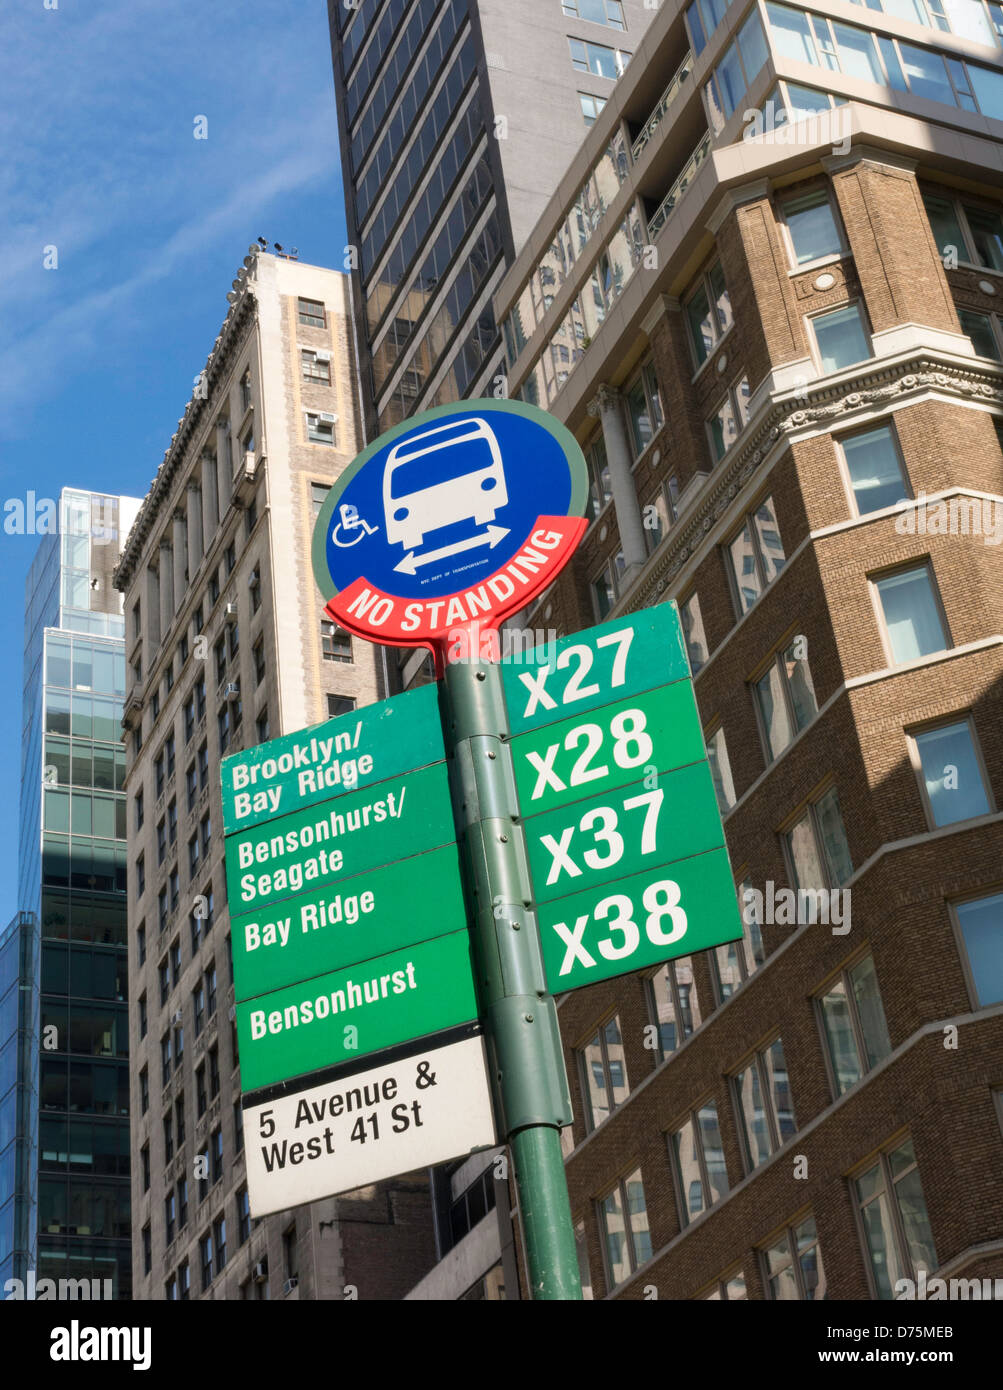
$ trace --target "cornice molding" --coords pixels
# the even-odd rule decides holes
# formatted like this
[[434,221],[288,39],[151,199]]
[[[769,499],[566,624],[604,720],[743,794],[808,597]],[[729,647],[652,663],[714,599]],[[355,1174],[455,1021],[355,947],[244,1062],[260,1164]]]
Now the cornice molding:
[[821,383],[797,397],[790,395],[771,399],[748,440],[696,502],[692,516],[669,533],[665,553],[654,561],[642,584],[628,597],[621,611],[636,611],[661,601],[667,585],[704,542],[705,537],[768,458],[773,458],[777,448],[801,433],[822,425],[827,429],[866,410],[918,398],[931,391],[961,400],[977,400],[1003,407],[1003,371],[975,364],[962,366],[955,360],[942,360],[926,348],[894,362],[872,358],[851,376],[829,385]]
[[205,416],[217,407],[216,390],[244,343],[257,318],[258,299],[251,283],[245,283],[230,310],[197,381],[205,387],[204,393],[198,389],[192,395],[138,513],[112,577],[113,586],[124,593],[132,578],[146,542],[175,483],[177,474],[193,438],[201,432]]

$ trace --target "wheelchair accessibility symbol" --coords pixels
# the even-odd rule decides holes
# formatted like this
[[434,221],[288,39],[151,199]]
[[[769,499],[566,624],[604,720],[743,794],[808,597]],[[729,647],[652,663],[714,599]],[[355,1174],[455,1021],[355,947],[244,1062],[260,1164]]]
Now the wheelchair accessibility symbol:
[[[332,528],[331,539],[338,548],[349,549],[365,537],[375,534],[379,528],[371,525],[358,515],[357,509],[353,505],[344,504],[339,507],[339,519]],[[344,538],[339,538],[339,532],[344,533]]]

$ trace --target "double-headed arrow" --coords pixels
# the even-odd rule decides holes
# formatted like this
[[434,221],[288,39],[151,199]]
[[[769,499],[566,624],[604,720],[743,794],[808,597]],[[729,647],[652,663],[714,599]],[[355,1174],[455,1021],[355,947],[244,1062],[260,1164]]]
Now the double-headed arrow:
[[412,550],[394,567],[395,571],[413,575],[417,568],[486,544],[491,548],[495,548],[500,541],[509,534],[510,529],[490,524],[484,533],[459,541],[430,552],[418,555]]

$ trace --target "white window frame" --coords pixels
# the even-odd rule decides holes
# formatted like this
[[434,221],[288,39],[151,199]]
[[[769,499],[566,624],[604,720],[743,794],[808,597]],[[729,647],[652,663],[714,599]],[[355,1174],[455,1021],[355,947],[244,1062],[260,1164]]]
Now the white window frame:
[[[781,1033],[776,1033],[749,1053],[740,1064],[728,1074],[729,1090],[733,1101],[743,1163],[747,1175],[754,1173],[768,1162],[788,1144],[792,1142],[799,1130],[790,1084],[789,1065],[787,1070],[791,1117],[794,1125],[794,1133],[786,1139],[782,1134],[769,1077],[766,1055],[777,1041],[784,1047]],[[769,1152],[757,1163],[753,1157],[749,1130],[742,1100],[740,1076],[752,1066],[756,1069],[769,1143]],[[785,1065],[787,1060],[784,1048]]]
[[[339,417],[331,412],[304,411],[307,439],[307,444],[315,444],[324,447],[337,447],[337,440],[335,428]],[[320,424],[330,425],[331,434],[330,440],[314,438],[312,431],[318,428]]]
[[[935,721],[917,726],[911,726],[904,730],[910,761],[918,781],[926,819],[930,831],[964,828],[995,814],[997,809],[990,778],[971,709],[939,718]],[[927,789],[917,737],[961,724],[967,725],[974,754],[988,805],[988,810],[975,817],[948,822],[943,827],[936,824],[931,803]]]
[[781,1240],[786,1242],[788,1255],[798,1292],[798,1301],[814,1301],[808,1299],[798,1246],[797,1228],[810,1218],[815,1224],[815,1234],[814,1247],[817,1257],[817,1265],[821,1274],[820,1288],[826,1289],[824,1264],[821,1253],[817,1222],[812,1211],[806,1211],[798,1218],[787,1224],[782,1231],[758,1248],[764,1288],[767,1301],[785,1301],[775,1299],[771,1289],[771,1279],[767,1258],[769,1249],[779,1244]]
[[872,420],[862,427],[844,431],[831,436],[835,448],[840,475],[847,498],[850,515],[854,518],[870,518],[880,513],[884,508],[869,512],[860,511],[844,449],[844,442],[887,428],[890,432],[892,444],[898,461],[905,499],[912,500],[914,496],[911,480],[908,473],[900,440],[893,415],[881,419]]
[[[640,1163],[625,1173],[596,1200],[595,1212],[601,1239],[604,1276],[608,1292],[621,1287],[633,1277],[639,1266],[634,1248],[634,1236],[631,1228],[629,1203],[626,1184],[637,1175],[645,1200],[645,1216],[649,1216],[648,1195],[644,1187],[643,1174]],[[618,1191],[624,1223],[625,1250],[629,1271],[625,1278],[617,1284],[610,1268],[606,1219],[603,1203],[614,1191]],[[647,1228],[650,1242],[650,1219]]]
[[[869,573],[867,579],[871,592],[878,630],[888,668],[897,670],[936,658],[953,649],[954,642],[930,556],[923,556],[885,570]],[[919,569],[925,569],[928,574],[931,591],[940,620],[945,642],[944,648],[900,663],[896,659],[887,625],[879,587],[881,581]]]
[[[872,1065],[868,1062],[866,1041],[853,988],[852,973],[869,958],[874,968],[874,976],[887,1034],[887,1019],[872,950],[865,948],[849,959],[813,993],[813,1002],[825,1063],[833,1100],[837,1101],[860,1084],[885,1058]],[[844,1091],[840,1087],[825,1017],[823,999],[841,982],[844,988],[851,1028],[857,1052],[860,1078]],[[889,1056],[893,1049],[889,1041]]]
[[[722,1152],[724,1152],[723,1129],[716,1095],[710,1094],[689,1109],[683,1118],[666,1133],[667,1148],[680,1228],[680,1233],[699,1220],[728,1196],[732,1187],[725,1167],[724,1191],[712,1201],[707,1200],[711,1192],[707,1163],[698,1116],[703,1107],[712,1104],[715,1109],[719,1134],[722,1134]],[[703,1202],[703,1209],[695,1215],[690,1214],[683,1186],[683,1177],[678,1161],[675,1138],[688,1123],[692,1127],[698,1164]]]
[[[705,428],[712,469],[717,467],[740,440],[750,418],[747,399],[742,392],[742,384],[749,388],[748,373],[744,373],[730,384],[709,417],[705,422]],[[714,436],[713,423],[727,404],[730,404],[732,414],[737,426],[735,438],[731,443],[726,445],[722,453],[717,454]],[[746,395],[752,395],[750,390]]]
[[[873,337],[868,314],[862,297],[803,316],[805,324],[810,331],[806,333],[813,364],[820,376],[853,371],[874,358]],[[870,350],[868,355],[855,362],[835,369],[831,372],[827,372],[823,365],[821,351],[817,340],[815,325],[817,321],[852,308],[856,308],[862,330]]]
[[[789,561],[786,551],[783,552],[784,565],[772,579],[767,580],[765,564],[756,523],[756,513],[768,503],[776,521],[777,531],[780,536],[780,525],[772,492],[767,492],[758,498],[754,504],[744,509],[737,526],[730,531],[723,545],[725,564],[730,584],[737,617],[739,621],[758,605],[783,573]],[[740,576],[736,575],[732,555],[732,546],[747,525],[750,529],[759,591],[749,608],[744,607],[741,593]]]
[[[857,1187],[858,1181],[876,1167],[880,1169],[898,1262],[903,1271],[909,1271],[902,1276],[916,1279],[916,1272],[903,1225],[895,1190],[898,1181],[912,1172],[918,1172],[919,1166],[911,1133],[900,1133],[895,1140],[882,1146],[880,1150],[863,1163],[857,1166],[849,1176],[851,1198],[869,1287],[874,1301],[882,1301],[877,1286],[863,1215],[864,1206],[880,1199],[880,1194],[876,1194],[865,1202],[861,1201]],[[890,1155],[907,1143],[912,1143],[914,1152],[913,1164],[893,1180],[890,1163]],[[923,1203],[929,1224],[929,1207],[923,1189]]]
[[[851,254],[840,210],[831,185],[818,184],[795,193],[793,189],[787,189],[777,195],[777,218],[782,230],[782,235],[790,266],[789,276],[794,276],[817,270],[824,266],[837,263]],[[832,212],[840,249],[801,263],[797,259],[797,251],[787,215],[786,207],[816,194],[822,194],[829,205]]]
[[[837,882],[835,868],[829,857],[819,820],[818,804],[831,792],[835,792],[848,853],[850,849],[837,788],[834,779],[830,778],[785,821],[781,829],[782,848],[790,884],[796,893],[802,889],[809,892],[833,890],[842,886]],[[816,857],[826,871],[827,883],[817,886],[799,884],[793,850],[792,837],[794,829],[805,819],[809,821],[815,844]],[[851,858],[851,875],[855,871]]]
[[[814,682],[807,656],[798,659],[805,661],[815,706],[814,715],[803,728],[799,727],[788,676],[784,664],[785,654],[797,639],[798,633],[790,633],[773,651],[768,658],[757,670],[748,683],[767,767],[772,767],[814,722],[818,715],[818,703],[814,688]],[[758,691],[759,684],[774,668],[778,669],[780,682],[792,737],[782,748],[775,752],[771,749],[769,734]]]

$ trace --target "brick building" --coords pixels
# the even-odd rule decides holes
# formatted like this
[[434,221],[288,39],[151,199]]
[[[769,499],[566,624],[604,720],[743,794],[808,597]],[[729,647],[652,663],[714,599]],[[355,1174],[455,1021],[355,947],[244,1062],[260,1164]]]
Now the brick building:
[[520,621],[564,633],[671,598],[680,605],[748,937],[743,942],[569,994],[558,1005],[576,1116],[565,1157],[584,1279],[593,1298],[886,1298],[921,1270],[968,1278],[1003,1275],[1003,615],[1001,601],[1003,367],[1003,14],[995,3],[811,6],[666,0],[494,300],[509,350],[509,393],[549,408],[578,435],[590,463],[593,517],[575,568]]
[[325,619],[308,558],[314,520],[332,482],[362,447],[346,276],[252,249],[235,279],[226,320],[123,550],[115,581],[125,595],[129,968],[134,1298],[316,1298],[395,1297],[412,1285],[433,1258],[427,1179],[405,1178],[251,1222],[248,1207],[218,769],[222,755],[328,718],[383,695],[385,673],[376,654]]

